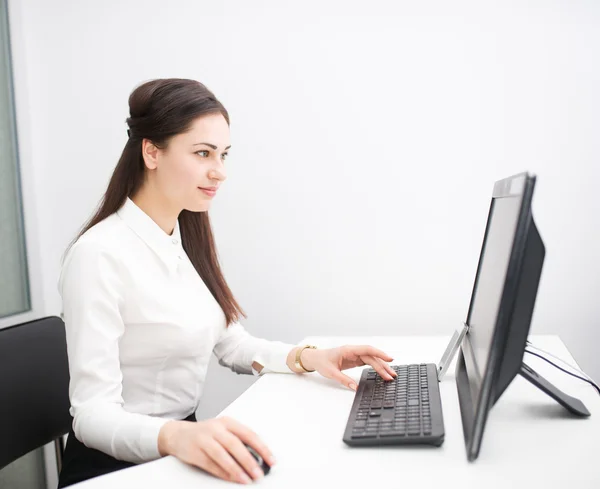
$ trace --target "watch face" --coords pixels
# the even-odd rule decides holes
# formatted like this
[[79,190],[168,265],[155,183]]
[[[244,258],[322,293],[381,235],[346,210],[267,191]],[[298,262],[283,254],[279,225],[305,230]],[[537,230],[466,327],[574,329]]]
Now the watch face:
[[302,365],[301,360],[301,354],[304,349],[316,349],[316,346],[310,345],[303,345],[297,350],[295,362],[295,366],[296,368],[305,372],[314,372],[314,370],[308,370]]

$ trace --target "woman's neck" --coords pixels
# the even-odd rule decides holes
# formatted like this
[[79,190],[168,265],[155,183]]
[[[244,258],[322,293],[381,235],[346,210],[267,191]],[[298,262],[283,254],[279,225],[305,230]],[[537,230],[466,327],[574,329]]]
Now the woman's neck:
[[141,209],[168,235],[172,234],[178,217],[182,209],[175,209],[166,202],[156,193],[149,192],[147,189],[142,188],[130,199]]

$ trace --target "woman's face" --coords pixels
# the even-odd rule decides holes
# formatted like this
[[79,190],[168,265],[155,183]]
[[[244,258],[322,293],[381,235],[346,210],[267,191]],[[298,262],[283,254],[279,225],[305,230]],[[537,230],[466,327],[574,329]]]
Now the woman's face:
[[199,117],[193,123],[189,132],[173,136],[164,150],[159,149],[147,140],[144,141],[142,150],[148,171],[148,177],[151,185],[169,205],[179,210],[184,209],[195,212],[207,211],[215,194],[201,190],[220,186],[227,177],[224,165],[230,143],[230,132],[228,124],[221,113]]

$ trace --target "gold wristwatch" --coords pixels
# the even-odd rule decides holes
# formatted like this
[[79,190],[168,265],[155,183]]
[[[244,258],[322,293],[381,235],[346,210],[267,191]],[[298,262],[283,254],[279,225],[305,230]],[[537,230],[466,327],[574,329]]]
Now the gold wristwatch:
[[300,370],[302,370],[305,372],[313,372],[316,370],[307,370],[303,365],[301,361],[301,354],[304,349],[315,349],[318,347],[311,345],[304,345],[297,350],[295,358],[295,367]]

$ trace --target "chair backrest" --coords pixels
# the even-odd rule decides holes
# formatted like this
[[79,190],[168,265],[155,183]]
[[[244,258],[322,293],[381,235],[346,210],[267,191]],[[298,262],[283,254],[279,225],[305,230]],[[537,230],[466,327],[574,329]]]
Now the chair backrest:
[[0,469],[29,452],[64,435],[69,431],[72,421],[69,411],[69,376],[65,329],[62,318],[52,316],[13,326],[0,330]]

